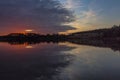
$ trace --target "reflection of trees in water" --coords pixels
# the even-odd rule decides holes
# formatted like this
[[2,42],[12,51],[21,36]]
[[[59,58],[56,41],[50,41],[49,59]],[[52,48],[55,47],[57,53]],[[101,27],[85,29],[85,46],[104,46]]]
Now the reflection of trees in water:
[[90,40],[86,39],[69,39],[62,37],[64,36],[60,37],[55,37],[51,36],[48,38],[47,39],[44,35],[44,38],[23,38],[25,39],[19,38],[21,39],[17,38],[14,38],[10,39],[12,38],[2,39],[4,40],[0,39],[0,42],[6,42],[12,45],[24,45],[22,44],[29,45],[33,45],[41,43],[45,43],[43,42],[48,43],[53,43],[66,42],[66,41],[69,42],[82,45],[89,45],[99,47],[106,47],[110,48],[115,51],[119,50],[120,52],[120,44],[119,46],[120,41],[118,40],[116,40],[112,39],[114,40],[110,40],[106,39],[108,40],[98,39],[88,39]]
[[99,47],[105,47],[110,48],[115,51],[119,50],[120,52],[120,44],[119,46],[120,41],[115,41],[117,40],[113,41],[115,40],[110,41],[106,40],[99,40],[95,39],[97,40],[92,39],[94,40],[90,39],[91,40],[83,39],[73,39],[69,40],[71,39],[61,40],[56,40],[52,39],[54,40],[20,40],[16,41],[18,40],[3,41],[1,42],[6,42],[12,45],[21,45],[25,44],[26,45],[33,45],[41,43],[45,43],[43,42],[48,43],[53,43],[66,42],[66,41],[69,42],[82,45],[87,45]]
[[[50,51],[49,49],[41,50],[43,51],[37,50],[37,51],[33,53],[34,52],[30,52],[30,54],[24,55],[20,55],[14,56],[14,54],[11,58],[11,56],[7,56],[7,59],[5,56],[4,58],[0,57],[0,73],[3,73],[0,76],[0,78],[2,78],[6,80],[10,79],[11,80],[25,80],[23,79],[28,80],[53,80],[53,76],[54,78],[58,75],[59,75],[61,69],[69,65],[72,59],[72,55],[68,54],[61,53],[60,51],[62,51],[61,49],[54,48],[50,48]],[[64,52],[64,49],[66,50],[70,50],[72,48],[66,48],[63,49]]]
[[103,40],[93,39],[87,40],[89,39],[78,39],[74,40],[76,39],[70,39],[72,40],[68,40],[69,42],[82,45],[86,45],[99,47],[110,48],[115,51],[120,51],[120,44],[119,46],[120,41],[115,41],[117,40],[113,41],[115,40]]
[[43,43],[59,43],[59,41],[32,41],[34,42],[30,41],[26,42],[25,40],[25,42],[21,41],[17,42],[8,42],[9,44],[14,45],[25,45],[23,44],[28,45],[33,45]]

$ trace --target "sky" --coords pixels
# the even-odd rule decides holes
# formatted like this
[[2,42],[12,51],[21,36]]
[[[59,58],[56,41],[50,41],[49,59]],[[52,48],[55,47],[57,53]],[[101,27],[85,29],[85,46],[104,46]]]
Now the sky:
[[91,30],[95,29],[113,27],[111,26],[115,24],[118,25],[120,24],[120,4],[119,6],[120,0],[0,0],[0,35],[5,34],[16,32],[32,31],[35,32],[43,34],[46,34],[51,33],[49,34],[56,33],[62,33],[66,34],[76,32]]
[[119,25],[120,23],[120,0],[59,0],[63,3],[64,3],[65,6],[73,11],[74,11],[74,13],[76,20],[74,22],[70,23],[75,29],[76,27],[76,30],[69,30],[65,32],[69,33],[83,31],[98,29],[103,28],[107,28],[112,27],[115,23],[115,25]]

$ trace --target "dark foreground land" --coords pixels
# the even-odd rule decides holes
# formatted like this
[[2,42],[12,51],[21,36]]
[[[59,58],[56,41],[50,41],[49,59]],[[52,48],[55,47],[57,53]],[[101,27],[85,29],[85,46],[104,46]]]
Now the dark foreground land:
[[61,35],[57,34],[49,35],[50,34],[46,35],[42,35],[33,33],[28,33],[24,34],[20,33],[12,33],[4,36],[0,36],[0,42],[6,42],[12,45],[19,44],[25,44],[23,43],[32,44],[37,44],[43,42],[49,42],[47,43],[51,42],[55,43],[62,42],[67,42],[65,41],[78,44],[83,45],[88,45],[102,47],[106,47],[110,48],[114,50],[120,50],[120,26],[114,26],[111,28],[105,29],[101,29],[89,31],[87,31],[75,33],[68,35]]
[[101,47],[105,47],[110,48],[116,51],[116,50],[120,50],[120,26],[117,26],[115,25],[111,28],[101,29],[88,31],[80,32],[71,34],[70,36],[69,34],[68,41],[70,42],[83,45],[88,45]]

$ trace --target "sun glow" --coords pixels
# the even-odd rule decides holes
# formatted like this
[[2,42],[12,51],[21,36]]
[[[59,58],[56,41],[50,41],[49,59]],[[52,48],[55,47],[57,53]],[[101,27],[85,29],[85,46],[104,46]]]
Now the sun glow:
[[31,32],[35,30],[29,29],[24,30],[27,32]]

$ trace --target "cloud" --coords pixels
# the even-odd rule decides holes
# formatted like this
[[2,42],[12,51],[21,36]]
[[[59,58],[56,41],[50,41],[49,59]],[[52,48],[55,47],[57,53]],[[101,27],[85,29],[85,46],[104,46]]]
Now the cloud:
[[0,28],[3,29],[15,28],[20,25],[23,25],[19,27],[25,27],[27,26],[25,25],[30,25],[26,27],[30,28],[33,28],[38,30],[41,29],[43,29],[45,32],[50,33],[48,32],[52,33],[56,33],[61,31],[65,31],[70,29],[74,29],[73,27],[64,25],[66,23],[68,23],[74,20],[74,16],[73,16],[72,12],[67,9],[63,8],[62,4],[60,4],[60,2],[56,0],[1,0],[0,3]]
[[66,8],[73,10],[77,9],[82,7],[81,0],[59,0],[64,6]]
[[[72,4],[70,4],[71,8],[73,8],[74,11],[75,9],[76,20],[70,24],[76,28],[75,30],[69,30],[65,32],[67,33],[71,33],[76,32],[89,30],[93,29],[100,28],[102,23],[100,22],[101,16],[102,9],[100,8],[96,8],[95,0],[88,1],[86,0],[73,0],[75,1],[71,0],[67,0],[67,1]],[[68,4],[67,6],[69,6]]]
[[81,1],[82,0],[66,0],[65,5],[65,7],[69,9],[74,9],[72,10],[77,9],[83,7]]
[[120,4],[119,6],[120,0],[64,0],[66,4],[66,8],[73,10],[74,10],[75,13],[74,13],[76,16],[76,20],[69,25],[71,25],[75,27],[77,29],[73,30],[69,30],[65,32],[67,33],[70,33],[75,32],[84,31],[103,28],[108,28],[114,25],[114,24],[119,25],[120,23]]

